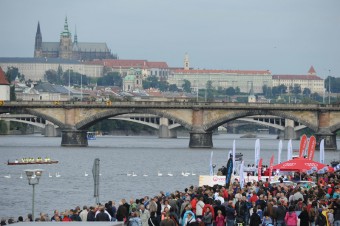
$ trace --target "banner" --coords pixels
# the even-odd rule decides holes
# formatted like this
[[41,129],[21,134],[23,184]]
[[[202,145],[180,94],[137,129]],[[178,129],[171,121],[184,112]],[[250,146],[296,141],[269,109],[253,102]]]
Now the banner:
[[204,175],[200,175],[199,178],[199,186],[202,186],[207,185],[211,187],[212,187],[217,184],[218,185],[225,186],[226,176],[216,176],[218,175],[212,176]]
[[239,171],[240,179],[240,188],[242,189],[244,186],[244,160],[242,160],[240,168],[240,173]]
[[282,146],[282,140],[279,141],[278,154],[278,164],[282,163],[281,162],[281,158]]
[[325,155],[324,150],[324,139],[322,139],[320,143],[320,163],[324,164]]
[[290,139],[288,143],[287,150],[287,161],[291,160],[292,158],[292,151],[293,153],[292,146],[292,140]]
[[299,154],[299,158],[302,158],[304,155],[307,144],[307,136],[305,134],[301,137],[300,142],[300,147]]
[[230,183],[232,174],[233,164],[232,158],[229,158],[226,168],[227,168],[226,181],[225,179],[226,187],[229,188]]
[[273,154],[270,160],[269,173],[269,181],[271,181],[271,178],[273,170],[274,156]]
[[255,146],[255,166],[259,165],[258,164],[258,162],[260,158],[260,140],[258,139],[256,139]]
[[211,153],[210,163],[210,167],[209,165],[210,169],[210,176],[213,176],[213,172],[214,174],[213,169],[212,159],[213,157],[213,150]]
[[313,160],[315,150],[316,142],[316,138],[313,136],[311,136],[309,140],[308,147],[308,154],[307,158],[310,160]]
[[259,161],[258,168],[258,181],[260,181],[261,179],[262,174],[261,176],[262,168],[262,157]]
[[235,157],[236,147],[236,143],[234,139],[233,144],[232,154],[233,164],[233,170],[232,170],[234,174],[235,170]]

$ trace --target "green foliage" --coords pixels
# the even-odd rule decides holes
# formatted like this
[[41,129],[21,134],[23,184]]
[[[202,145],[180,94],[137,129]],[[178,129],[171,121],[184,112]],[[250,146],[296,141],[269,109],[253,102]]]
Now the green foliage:
[[18,78],[20,82],[24,82],[25,80],[25,76],[19,73],[19,72],[18,68],[14,67],[8,67],[8,69],[5,75],[6,75],[6,77],[9,82],[10,83],[16,79],[17,78]]
[[333,93],[340,93],[340,79],[338,76],[337,78],[330,76],[329,75],[325,81],[325,86],[327,93],[329,90],[329,85],[330,87],[330,92]]
[[184,80],[184,82],[182,86],[184,92],[189,93],[191,93],[191,82],[188,80]]
[[15,101],[16,99],[15,87],[16,86],[12,85],[10,87],[10,99],[11,101]]
[[294,86],[292,87],[290,87],[291,93],[295,95],[297,95],[301,93],[301,86],[298,84],[294,84]]
[[8,132],[8,128],[6,122],[2,120],[0,120],[0,134],[7,134]]
[[100,86],[115,86],[122,87],[123,83],[122,77],[120,76],[118,72],[110,72],[108,73],[102,77],[97,79],[97,85]]
[[177,85],[176,84],[173,84],[169,85],[169,91],[172,92],[177,92],[178,90]]
[[225,89],[225,94],[229,96],[232,96],[236,94],[236,90],[232,87],[227,87],[229,88]]
[[308,96],[312,95],[311,94],[311,90],[308,88],[304,88],[303,93],[303,95]]
[[287,92],[287,87],[285,85],[281,84],[282,85],[272,87],[272,95],[274,96],[283,95],[281,94],[286,94]]
[[150,76],[143,80],[143,87],[144,89],[155,88],[160,90],[161,91],[167,91],[169,90],[169,86],[168,82],[164,80],[165,81],[159,81],[159,78],[156,76]]
[[210,81],[207,81],[206,86],[206,94],[205,92],[206,97],[206,101],[210,102],[213,101],[214,101],[214,90],[212,85],[212,81],[208,80]]

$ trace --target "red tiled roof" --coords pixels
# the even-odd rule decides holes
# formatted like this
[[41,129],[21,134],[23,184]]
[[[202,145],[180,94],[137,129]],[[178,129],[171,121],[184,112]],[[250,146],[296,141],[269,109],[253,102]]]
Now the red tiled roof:
[[311,66],[308,72],[310,74],[314,74],[315,76],[316,72],[313,66]]
[[274,75],[273,74],[272,79],[281,80],[322,80],[321,78],[315,75]]
[[147,62],[147,66],[150,68],[168,68],[168,66],[166,62]]
[[132,68],[130,67],[137,68],[168,68],[168,66],[166,62],[149,62],[146,60],[130,60],[112,59],[107,59],[103,60],[97,60],[89,62],[88,64],[93,64],[102,65],[107,67],[118,68]]
[[253,70],[212,70],[200,69],[194,70],[196,69],[188,70],[181,69],[177,69],[172,71],[173,73],[184,74],[224,74],[236,74],[247,75],[245,74],[254,75],[269,75],[272,73],[268,70],[261,70],[257,71]]
[[10,84],[7,79],[5,73],[0,66],[0,85],[9,85]]

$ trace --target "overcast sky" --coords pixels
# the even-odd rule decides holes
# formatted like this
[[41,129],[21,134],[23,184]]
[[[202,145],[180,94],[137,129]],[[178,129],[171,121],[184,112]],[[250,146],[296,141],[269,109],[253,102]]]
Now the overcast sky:
[[145,59],[151,61],[166,61],[170,67],[182,67],[185,53],[189,54],[191,67],[204,69],[269,70],[276,74],[306,74],[312,64],[319,76],[340,76],[340,0],[334,0],[182,0],[44,0],[0,0],[0,22],[1,28],[0,51],[0,57],[33,57],[35,36],[38,20],[40,22],[43,41],[59,42],[59,36],[63,28],[65,16],[68,17],[69,27],[73,36],[76,25],[79,42],[106,42],[113,53],[117,53],[120,59]]

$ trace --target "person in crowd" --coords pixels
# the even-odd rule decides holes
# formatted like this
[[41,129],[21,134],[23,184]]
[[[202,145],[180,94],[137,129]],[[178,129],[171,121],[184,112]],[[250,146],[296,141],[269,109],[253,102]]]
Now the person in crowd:
[[156,212],[154,211],[152,212],[150,212],[150,217],[148,221],[148,225],[151,226],[160,226],[160,222],[157,217],[156,214]]
[[303,206],[302,210],[298,217],[300,220],[300,226],[309,226],[309,215],[307,211],[307,206]]
[[217,213],[217,215],[215,219],[215,225],[218,226],[225,226],[226,222],[225,216],[222,215],[222,211],[220,210],[218,210]]
[[257,213],[257,208],[255,207],[254,206],[252,214],[250,218],[250,222],[249,225],[252,226],[259,226],[261,223],[261,219]]
[[96,211],[95,220],[98,221],[109,221],[111,220],[109,214],[110,213],[105,212],[105,210],[104,206],[99,206],[97,213]]
[[79,214],[80,219],[81,217],[81,221],[85,221],[83,222],[87,221],[88,209],[86,205],[85,206],[84,204],[83,209]]
[[176,226],[176,224],[174,220],[170,218],[170,216],[169,212],[167,212],[163,220],[160,222],[160,226]]
[[141,204],[139,210],[139,214],[142,224],[142,226],[148,226],[148,221],[150,217],[150,213],[149,210],[145,209],[145,205],[143,204]]
[[87,217],[86,221],[90,221],[89,222],[97,220],[95,218],[95,213],[96,215],[97,209],[95,207],[91,206],[90,206],[87,216]]
[[285,225],[288,226],[297,226],[298,219],[294,209],[294,206],[289,206],[288,212],[286,214],[284,220],[285,218]]

